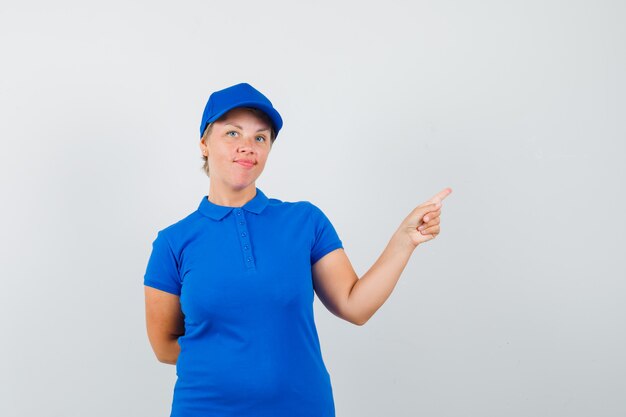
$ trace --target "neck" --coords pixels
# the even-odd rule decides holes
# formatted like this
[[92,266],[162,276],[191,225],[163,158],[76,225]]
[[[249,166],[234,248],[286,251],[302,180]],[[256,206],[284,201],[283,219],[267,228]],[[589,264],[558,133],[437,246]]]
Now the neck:
[[208,199],[211,203],[222,206],[233,207],[241,207],[254,198],[256,194],[256,189],[255,182],[242,189],[235,189],[224,187],[220,187],[211,181],[208,197]]

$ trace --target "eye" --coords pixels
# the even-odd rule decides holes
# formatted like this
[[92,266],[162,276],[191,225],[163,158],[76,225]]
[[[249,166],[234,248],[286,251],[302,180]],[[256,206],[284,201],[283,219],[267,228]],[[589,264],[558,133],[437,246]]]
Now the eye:
[[[225,134],[228,136],[235,137],[233,136],[237,134],[237,132],[235,131],[229,131]],[[231,135],[232,134],[234,135]]]
[[266,138],[263,136],[257,136],[257,139],[259,139],[259,138],[263,140],[264,141],[266,141]]

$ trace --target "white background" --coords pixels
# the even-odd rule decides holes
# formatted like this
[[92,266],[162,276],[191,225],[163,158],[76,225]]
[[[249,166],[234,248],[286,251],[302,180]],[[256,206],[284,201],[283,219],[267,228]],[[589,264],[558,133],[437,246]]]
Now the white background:
[[176,368],[156,361],[145,330],[143,275],[156,231],[193,212],[209,188],[198,146],[201,115],[210,92],[240,82],[249,82],[268,96],[286,121],[257,185],[269,196],[287,201],[310,200],[330,217],[359,276],[368,271],[407,212],[447,186],[454,190],[444,203],[440,236],[417,248],[391,297],[365,326],[357,327],[334,316],[316,299],[315,313],[324,359],[331,375],[338,417],[419,416],[626,416],[626,307],[624,163],[626,138],[626,5],[620,1],[345,1],[129,2],[2,1],[0,8],[0,96],[1,272],[0,415],[37,417],[168,416]]

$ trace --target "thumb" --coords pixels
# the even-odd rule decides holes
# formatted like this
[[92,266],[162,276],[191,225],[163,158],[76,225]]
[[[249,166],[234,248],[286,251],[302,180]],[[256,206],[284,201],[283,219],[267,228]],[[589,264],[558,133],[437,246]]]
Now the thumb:
[[442,205],[442,203],[440,202],[434,202],[436,203],[427,204],[418,208],[418,215],[422,216],[426,214],[427,213],[438,210]]
[[437,202],[419,206],[415,208],[409,217],[410,218],[418,223],[422,222],[423,217],[428,213],[438,210],[441,206],[441,202]]

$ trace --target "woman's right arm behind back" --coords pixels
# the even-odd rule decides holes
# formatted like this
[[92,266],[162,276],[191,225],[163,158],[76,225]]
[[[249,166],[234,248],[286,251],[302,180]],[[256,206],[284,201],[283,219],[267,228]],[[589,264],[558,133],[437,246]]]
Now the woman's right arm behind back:
[[173,365],[176,364],[180,350],[180,346],[177,341],[179,336],[183,335],[185,331],[184,324],[184,316],[181,309],[179,296],[148,286],[144,285],[145,293],[146,321],[148,337],[153,350],[157,358],[160,362]]

